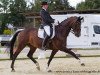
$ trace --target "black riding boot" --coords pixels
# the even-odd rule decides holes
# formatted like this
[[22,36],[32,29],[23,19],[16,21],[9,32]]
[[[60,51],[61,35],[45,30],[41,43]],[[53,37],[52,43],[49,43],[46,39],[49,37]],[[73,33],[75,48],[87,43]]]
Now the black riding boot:
[[42,50],[46,50],[45,47],[46,49],[46,45],[50,37],[47,35],[46,36],[43,41],[42,46]]

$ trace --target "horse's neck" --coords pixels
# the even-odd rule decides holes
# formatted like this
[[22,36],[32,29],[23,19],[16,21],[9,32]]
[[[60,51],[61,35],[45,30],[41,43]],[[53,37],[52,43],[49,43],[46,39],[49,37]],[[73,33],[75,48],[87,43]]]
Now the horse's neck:
[[64,38],[68,38],[66,37],[68,36],[71,29],[68,23],[66,24],[68,25],[63,24],[65,25],[61,25],[56,28],[58,29],[56,29],[58,34]]

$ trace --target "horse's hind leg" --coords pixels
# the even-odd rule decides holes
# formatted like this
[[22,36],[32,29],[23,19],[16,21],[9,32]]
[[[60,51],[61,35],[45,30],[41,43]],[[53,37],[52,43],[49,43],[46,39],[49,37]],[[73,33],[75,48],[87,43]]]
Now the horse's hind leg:
[[14,63],[18,55],[26,45],[22,44],[19,44],[16,50],[13,55],[11,66],[12,70],[12,72],[15,71],[14,67]]
[[68,48],[61,50],[62,51],[66,53],[68,53],[74,57],[78,60],[80,61],[78,62],[80,62],[82,66],[84,66],[86,65],[82,62],[81,61],[79,57],[73,52],[72,53],[71,49],[66,49]]
[[28,54],[27,55],[36,65],[38,67],[36,67],[39,71],[40,69],[40,67],[38,62],[33,58],[33,54],[36,50],[36,48],[32,46],[28,46],[30,47],[30,50]]
[[49,60],[47,64],[48,64],[46,69],[48,72],[52,72],[51,71],[49,68],[50,63],[52,60],[54,56],[58,51],[59,50],[52,50],[52,52],[50,56]]

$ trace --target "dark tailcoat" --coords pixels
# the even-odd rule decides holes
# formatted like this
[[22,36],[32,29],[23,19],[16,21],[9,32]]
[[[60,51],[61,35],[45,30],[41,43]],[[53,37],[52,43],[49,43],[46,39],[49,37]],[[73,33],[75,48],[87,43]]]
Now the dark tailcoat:
[[50,23],[54,23],[54,19],[52,18],[48,12],[49,11],[47,11],[43,9],[40,11],[40,15],[42,20],[42,24],[45,25],[49,25],[51,28],[52,24]]

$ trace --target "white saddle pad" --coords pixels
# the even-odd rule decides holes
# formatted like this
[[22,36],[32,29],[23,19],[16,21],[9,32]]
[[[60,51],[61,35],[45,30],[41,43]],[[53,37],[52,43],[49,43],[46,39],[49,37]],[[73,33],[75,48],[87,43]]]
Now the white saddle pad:
[[[50,27],[48,26],[43,27],[45,28],[43,29],[40,29],[39,27],[38,32],[38,37],[43,39],[44,37],[44,29],[45,29],[45,32],[48,33],[46,34],[50,36]],[[55,26],[53,24],[53,33],[51,37],[51,40],[55,35]]]

